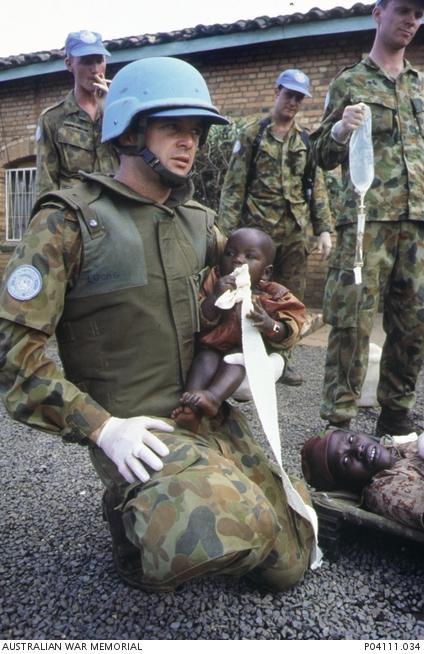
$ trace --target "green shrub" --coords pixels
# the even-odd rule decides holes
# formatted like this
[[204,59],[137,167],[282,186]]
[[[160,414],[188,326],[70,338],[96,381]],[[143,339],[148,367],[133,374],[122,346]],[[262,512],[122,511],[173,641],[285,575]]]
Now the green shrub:
[[246,123],[246,119],[238,118],[231,122],[231,124],[223,127],[218,125],[212,125],[205,145],[199,151],[197,155],[194,170],[193,180],[195,187],[195,199],[205,205],[218,212],[221,189],[228,166],[234,144],[240,130]]

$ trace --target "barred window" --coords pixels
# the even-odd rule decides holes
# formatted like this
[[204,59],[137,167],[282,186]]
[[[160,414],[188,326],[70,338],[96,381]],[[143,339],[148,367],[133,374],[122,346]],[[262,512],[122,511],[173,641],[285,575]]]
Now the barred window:
[[35,200],[35,176],[36,168],[17,168],[13,169],[6,169],[6,241],[17,241],[21,240],[28,224],[32,206]]

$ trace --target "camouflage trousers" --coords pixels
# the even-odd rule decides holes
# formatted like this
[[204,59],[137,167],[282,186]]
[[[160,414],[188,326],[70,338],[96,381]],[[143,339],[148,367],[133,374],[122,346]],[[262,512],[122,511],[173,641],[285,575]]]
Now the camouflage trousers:
[[277,250],[274,263],[273,280],[286,287],[299,299],[303,301],[306,285],[306,279],[307,257],[308,253],[307,246],[307,239],[305,234],[293,219],[284,221],[284,228],[278,236],[270,234],[277,246]]
[[364,240],[364,262],[361,285],[354,285],[353,270],[356,239],[356,225],[348,225],[338,229],[337,244],[330,265],[324,293],[324,321],[332,325],[328,343],[321,409],[321,416],[332,422],[339,422],[357,416],[357,405],[368,363],[369,340],[375,315],[378,310],[381,292],[383,296],[383,327],[386,335],[380,366],[380,376],[377,395],[380,405],[394,410],[411,409],[415,402],[415,389],[417,377],[423,363],[424,347],[424,224],[410,221],[397,222],[371,222],[366,225]]
[[[267,461],[264,453],[253,441],[246,423],[237,411],[226,406],[227,418],[204,421],[203,433],[196,435],[178,428],[172,433],[158,433],[171,452],[164,460],[164,469],[154,473],[147,483],[126,484],[111,461],[95,445],[91,449],[91,458],[98,474],[106,486],[119,486],[122,494],[121,512],[127,538],[139,549],[141,565],[137,577],[130,582],[146,590],[173,590],[182,583],[200,576],[224,574],[238,577],[246,575],[257,584],[275,591],[287,590],[300,580],[308,567],[313,537],[310,525],[288,506],[279,477]],[[292,483],[305,500],[310,503],[308,491],[300,479],[292,479]]]

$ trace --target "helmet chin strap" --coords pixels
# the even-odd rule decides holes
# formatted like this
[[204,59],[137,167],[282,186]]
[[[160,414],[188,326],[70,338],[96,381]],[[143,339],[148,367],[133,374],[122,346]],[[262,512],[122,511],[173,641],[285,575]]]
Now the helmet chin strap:
[[192,171],[187,175],[179,175],[171,171],[162,165],[160,161],[153,152],[146,147],[136,151],[135,155],[140,156],[147,165],[156,173],[157,173],[161,180],[167,186],[171,188],[178,188],[186,184],[192,175]]
[[118,152],[130,156],[140,156],[146,164],[157,174],[165,185],[172,189],[184,186],[194,173],[192,171],[187,175],[179,175],[166,168],[152,151],[144,145],[144,130],[138,133],[136,145],[122,145],[118,143],[114,144]]

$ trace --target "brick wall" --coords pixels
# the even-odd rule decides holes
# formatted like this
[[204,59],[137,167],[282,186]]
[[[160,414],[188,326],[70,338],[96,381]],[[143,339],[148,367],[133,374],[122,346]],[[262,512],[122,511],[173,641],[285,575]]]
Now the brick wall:
[[[319,124],[328,83],[343,66],[352,64],[370,49],[373,37],[373,31],[360,34],[296,39],[270,44],[233,48],[191,57],[189,61],[203,73],[208,83],[214,102],[224,114],[236,117],[267,112],[273,103],[273,84],[278,73],[284,68],[293,67],[301,68],[311,77],[313,98],[305,100],[303,112],[297,118],[311,130]],[[71,76],[65,71],[47,76],[0,84],[0,273],[3,270],[11,249],[5,242],[5,219],[4,168],[35,164],[34,133],[38,115],[46,107],[59,100],[72,86]],[[311,306],[320,307],[326,267],[313,253],[309,258],[306,302]],[[424,51],[418,44],[411,47],[407,57],[421,69],[424,64]],[[108,75],[112,77],[119,67],[109,66]]]
[[0,252],[0,272],[2,274],[14,246],[6,243],[5,172],[6,168],[30,167],[35,166],[35,141],[34,137],[38,116],[43,109],[58,101],[67,91],[72,83],[72,79],[68,71],[63,73],[42,77],[31,78],[0,84]]

